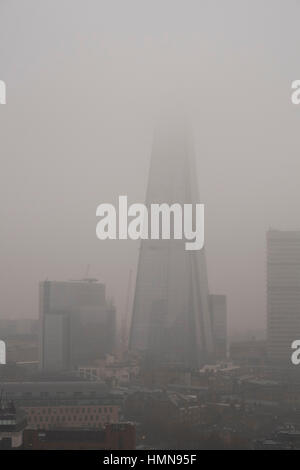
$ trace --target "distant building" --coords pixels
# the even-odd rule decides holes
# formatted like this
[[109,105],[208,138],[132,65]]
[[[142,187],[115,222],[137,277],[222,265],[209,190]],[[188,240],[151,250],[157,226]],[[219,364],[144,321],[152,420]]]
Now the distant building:
[[26,430],[24,434],[24,449],[29,450],[116,450],[134,450],[136,447],[136,436],[135,425],[132,423],[117,423],[108,425],[101,429],[96,430],[88,428],[84,429],[59,429],[34,431]]
[[188,426],[195,426],[201,424],[202,407],[195,395],[189,395],[177,392],[173,390],[147,389],[141,389],[128,395],[124,403],[124,415],[129,419],[139,422],[144,427],[157,433],[163,432],[167,434],[177,426],[181,427]]
[[13,398],[19,410],[25,412],[27,420],[27,429],[45,430],[58,429],[64,429],[101,428],[110,423],[110,424],[119,422],[120,416],[120,405],[123,397],[110,393],[108,387],[104,383],[82,382],[77,381],[71,382],[2,382],[2,388],[9,396]]
[[268,358],[274,363],[286,366],[291,365],[291,344],[296,339],[300,339],[300,231],[282,231],[270,230],[267,234],[267,324]]
[[109,402],[109,399],[101,398],[103,399],[93,400],[84,403],[83,400],[78,400],[68,403],[62,401],[54,403],[54,402],[35,405],[34,404],[22,407],[27,417],[27,429],[76,429],[89,427],[90,428],[100,428],[109,423],[117,423],[119,420],[119,406]]
[[16,336],[11,336],[5,340],[7,348],[7,363],[23,363],[36,362],[37,364],[38,358],[38,335],[14,335]]
[[13,402],[7,402],[1,398],[0,405],[0,450],[7,449],[11,449],[20,448],[23,443],[23,432],[27,424],[25,413],[19,410],[17,410]]
[[59,371],[72,369],[83,363],[88,363],[114,351],[115,342],[116,314],[114,307],[106,301],[105,286],[93,279],[77,281],[63,282],[47,281],[40,283],[40,321],[39,352],[40,368],[46,371]]
[[227,300],[225,295],[219,295],[212,294],[210,297],[210,306],[212,318],[212,327],[214,343],[215,350],[215,354],[217,359],[222,359],[226,358],[227,352]]
[[172,384],[183,385],[187,386],[191,384],[191,379],[192,375],[191,370],[183,367],[169,365],[165,364],[160,365],[156,363],[152,364],[149,361],[141,367],[140,379],[143,384],[148,387],[166,386]]
[[282,403],[283,393],[284,388],[281,382],[269,379],[259,378],[249,376],[245,376],[240,378],[240,392],[243,398],[243,400],[249,404],[276,406],[280,405]]
[[261,341],[254,340],[249,341],[235,341],[230,344],[230,358],[232,361],[247,365],[264,365],[266,360],[267,354],[267,350],[266,341],[260,340]]
[[124,385],[129,383],[131,379],[135,378],[139,375],[140,368],[136,361],[120,361],[116,360],[114,356],[108,356],[104,359],[95,361],[94,364],[86,365],[80,365],[78,368],[78,372],[79,376],[83,379],[94,380],[101,380],[114,386],[120,385]]
[[38,320],[36,319],[20,318],[16,319],[0,318],[0,324],[1,338],[6,339],[12,336],[30,336],[38,334]]
[[[6,367],[0,371],[2,377],[9,373],[9,369],[11,369],[18,363],[37,363],[38,359],[38,319],[4,319],[0,319],[0,340],[4,341],[6,353]],[[2,362],[0,357],[0,364]]]

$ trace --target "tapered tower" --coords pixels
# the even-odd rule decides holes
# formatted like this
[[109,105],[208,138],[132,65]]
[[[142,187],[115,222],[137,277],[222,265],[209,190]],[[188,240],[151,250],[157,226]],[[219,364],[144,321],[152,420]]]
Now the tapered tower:
[[[170,240],[142,240],[139,257],[129,345],[131,350],[143,352],[159,361],[191,367],[199,367],[212,355],[213,349],[211,316],[209,309],[209,295],[205,254],[205,249],[190,252],[185,249],[185,240],[172,239],[172,235]],[[198,192],[193,148],[186,127],[179,122],[175,124],[163,123],[155,133],[149,175],[146,202],[149,211],[151,203],[168,203],[193,204],[200,203]]]

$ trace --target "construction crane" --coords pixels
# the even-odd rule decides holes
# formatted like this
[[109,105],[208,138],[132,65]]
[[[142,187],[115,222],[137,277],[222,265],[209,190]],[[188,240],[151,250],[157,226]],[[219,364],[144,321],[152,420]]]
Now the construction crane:
[[98,282],[98,278],[88,277],[90,269],[90,264],[87,264],[86,273],[85,271],[85,276],[81,279],[72,279],[69,281],[74,282],[81,282],[96,283]]
[[132,280],[132,269],[130,269],[128,279],[128,283],[126,301],[124,315],[122,320],[121,329],[121,341],[122,353],[123,353],[128,350],[129,330],[129,313],[130,299]]

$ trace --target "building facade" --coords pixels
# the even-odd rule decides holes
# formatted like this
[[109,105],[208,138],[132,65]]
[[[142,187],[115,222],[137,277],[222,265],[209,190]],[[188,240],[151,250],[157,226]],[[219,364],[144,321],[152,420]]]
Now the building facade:
[[117,423],[119,420],[119,406],[102,400],[102,406],[100,406],[101,400],[86,402],[78,400],[72,404],[62,404],[50,402],[43,405],[41,404],[21,407],[26,414],[28,429],[59,429],[66,428],[70,429],[77,428],[100,428],[109,423]]
[[119,423],[122,398],[110,392],[108,387],[104,384],[99,382],[92,382],[76,381],[66,382],[62,381],[60,382],[2,382],[3,391],[12,398],[19,411],[25,413],[27,424],[26,429],[38,430],[65,429],[101,428],[108,424]]
[[14,449],[21,448],[23,441],[23,432],[26,427],[27,423],[26,416],[24,412],[20,410],[17,410],[13,402],[7,402],[1,398],[0,401],[0,450],[9,449]]
[[291,345],[294,340],[300,338],[300,231],[284,231],[270,230],[267,234],[267,339],[268,357],[271,362],[278,365],[287,366],[291,365]]
[[116,314],[113,306],[107,302],[104,285],[92,279],[78,281],[62,282],[47,281],[40,283],[40,297],[39,318],[40,322],[39,345],[39,353],[40,369],[47,371],[60,371],[72,369],[83,363],[88,363],[114,351]]
[[101,430],[96,430],[92,428],[80,429],[64,429],[42,430],[38,431],[32,430],[26,430],[24,433],[24,444],[23,448],[27,450],[104,450],[134,450],[136,447],[136,432],[134,423],[117,423],[107,425]]

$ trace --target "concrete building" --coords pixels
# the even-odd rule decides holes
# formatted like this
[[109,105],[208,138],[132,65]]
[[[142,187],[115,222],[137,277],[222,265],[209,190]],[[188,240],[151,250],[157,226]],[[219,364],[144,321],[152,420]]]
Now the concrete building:
[[19,410],[17,410],[13,402],[9,401],[9,403],[1,398],[0,403],[0,450],[9,449],[14,449],[21,448],[23,441],[23,432],[27,424],[25,413]]
[[103,383],[79,382],[63,382],[2,382],[2,389],[8,396],[12,397],[19,410],[25,413],[27,421],[26,429],[39,430],[63,429],[102,428],[107,424],[120,422],[120,405],[123,398],[111,392]]
[[54,402],[42,405],[23,406],[22,408],[26,414],[27,420],[27,429],[65,429],[92,428],[100,428],[109,423],[117,423],[119,420],[119,406],[108,402],[104,399],[96,401],[92,400],[87,403],[81,400],[68,404],[61,403],[54,404]]
[[80,429],[58,429],[38,431],[26,430],[24,434],[24,444],[23,448],[27,450],[108,450],[134,450],[136,447],[136,433],[134,423],[118,423],[106,425],[102,430],[92,428]]
[[119,361],[113,356],[108,356],[104,359],[95,361],[94,364],[86,365],[80,365],[78,368],[78,373],[80,378],[90,380],[101,380],[113,386],[124,385],[129,383],[131,379],[136,379],[139,373],[140,369],[139,365],[133,361]]
[[94,278],[85,280],[64,282],[47,281],[40,283],[40,315],[39,353],[40,369],[47,371],[60,371],[72,369],[83,363],[88,363],[114,351],[116,313],[114,307],[106,300],[105,285],[97,282]]
[[284,231],[270,230],[267,234],[267,331],[268,357],[271,362],[287,367],[291,365],[291,344],[296,339],[300,339],[300,231]]

